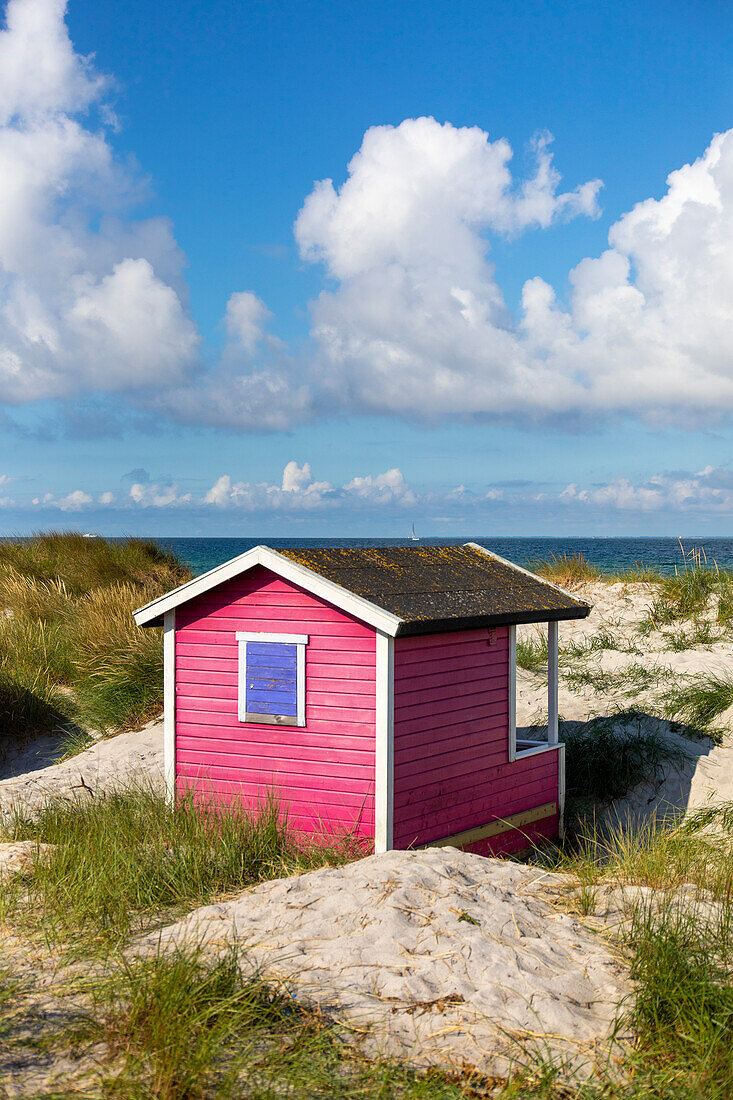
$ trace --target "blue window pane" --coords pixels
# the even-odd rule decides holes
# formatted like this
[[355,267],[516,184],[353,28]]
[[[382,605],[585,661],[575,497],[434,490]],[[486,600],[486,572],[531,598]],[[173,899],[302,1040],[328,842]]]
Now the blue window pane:
[[293,644],[258,642],[247,642],[246,712],[256,714],[271,714],[293,717],[297,717],[297,647]]

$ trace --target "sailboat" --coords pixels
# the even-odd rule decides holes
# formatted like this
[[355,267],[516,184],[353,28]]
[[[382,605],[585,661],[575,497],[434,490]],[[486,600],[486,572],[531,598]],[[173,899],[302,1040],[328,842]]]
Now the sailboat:
[[410,536],[410,540],[413,541],[419,541],[419,537],[416,534],[414,522],[413,522]]

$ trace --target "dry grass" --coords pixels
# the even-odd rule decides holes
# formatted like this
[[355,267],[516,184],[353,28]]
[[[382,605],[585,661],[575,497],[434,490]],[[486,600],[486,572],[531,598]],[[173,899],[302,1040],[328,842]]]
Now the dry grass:
[[568,588],[592,581],[604,579],[604,574],[602,570],[588,561],[582,554],[576,553],[557,555],[552,554],[549,558],[537,559],[529,564],[529,569],[545,579],[562,587]]
[[[133,539],[118,543],[63,533],[53,533],[16,543],[0,542],[0,674],[17,698],[23,690],[28,704],[25,725],[22,707],[15,703],[14,738],[39,731],[37,701],[51,701],[67,719],[79,721],[101,732],[137,727],[162,709],[162,651],[160,630],[144,630],[134,625],[132,610],[189,578],[190,574],[172,555],[160,551],[154,544]],[[60,684],[71,690],[66,695],[57,693]]]

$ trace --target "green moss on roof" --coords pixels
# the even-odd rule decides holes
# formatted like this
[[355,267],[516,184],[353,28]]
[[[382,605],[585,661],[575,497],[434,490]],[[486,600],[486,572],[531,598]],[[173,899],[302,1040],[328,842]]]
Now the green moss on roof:
[[463,546],[437,546],[333,549],[289,548],[278,552],[353,593],[366,599],[403,620],[399,633],[419,633],[516,622],[535,622],[586,617],[591,609],[589,605],[539,578],[468,543]]

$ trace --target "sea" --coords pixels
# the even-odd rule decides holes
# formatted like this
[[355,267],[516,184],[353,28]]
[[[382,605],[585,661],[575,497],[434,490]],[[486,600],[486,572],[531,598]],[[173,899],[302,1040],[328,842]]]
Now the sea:
[[452,538],[421,538],[416,543],[406,538],[340,539],[336,538],[290,539],[267,537],[227,538],[160,537],[155,540],[161,545],[170,548],[197,576],[259,544],[265,544],[276,549],[294,546],[325,547],[383,547],[416,545],[447,546],[473,541],[519,565],[530,568],[536,561],[577,554],[606,571],[624,570],[637,564],[656,568],[665,573],[672,573],[677,569],[684,568],[685,554],[689,559],[694,551],[700,551],[710,565],[733,569],[733,538],[690,537],[674,538],[658,538],[646,537],[624,538],[498,537],[477,535]]

